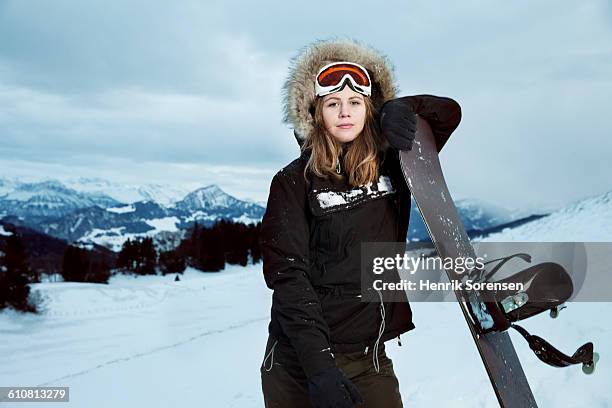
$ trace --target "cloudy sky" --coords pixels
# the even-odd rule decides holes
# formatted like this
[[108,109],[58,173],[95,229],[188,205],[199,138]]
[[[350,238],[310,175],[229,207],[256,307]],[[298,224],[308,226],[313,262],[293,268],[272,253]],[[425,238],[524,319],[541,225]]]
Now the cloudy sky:
[[378,48],[393,61],[402,95],[426,93],[452,97],[462,105],[463,121],[441,156],[453,196],[475,198],[511,208],[553,209],[579,199],[612,190],[612,4],[604,0],[572,2],[542,1],[408,1],[339,3],[338,8],[330,9],[329,2],[209,1],[40,1],[0,0],[0,176],[36,178],[99,177],[123,183],[158,183],[197,187],[215,183],[238,197],[265,200],[272,174],[299,155],[291,129],[281,123],[280,89],[287,74],[289,60],[307,43],[334,36],[355,38]]

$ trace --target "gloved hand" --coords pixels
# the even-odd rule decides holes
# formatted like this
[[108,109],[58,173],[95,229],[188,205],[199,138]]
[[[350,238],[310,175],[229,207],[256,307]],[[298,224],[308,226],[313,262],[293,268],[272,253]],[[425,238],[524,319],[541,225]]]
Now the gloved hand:
[[416,131],[417,123],[417,115],[413,110],[411,105],[406,98],[398,98],[387,101],[381,109],[380,118],[380,122],[382,133],[387,139],[391,146],[399,150],[411,150]]
[[344,374],[340,369],[334,366],[326,369],[316,374],[309,379],[308,386],[310,399],[314,408],[353,408],[355,404],[364,402],[357,388]]

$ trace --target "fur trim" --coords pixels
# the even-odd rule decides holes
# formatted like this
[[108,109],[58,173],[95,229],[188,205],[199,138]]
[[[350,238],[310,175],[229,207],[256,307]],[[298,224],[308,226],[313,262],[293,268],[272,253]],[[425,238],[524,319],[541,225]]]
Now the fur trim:
[[369,46],[364,45],[353,39],[340,40],[334,39],[330,40],[318,40],[302,48],[296,57],[291,60],[290,64],[289,75],[283,86],[282,92],[283,98],[283,122],[293,126],[294,134],[298,142],[302,142],[309,136],[313,129],[313,118],[310,113],[310,109],[315,99],[314,82],[316,74],[321,67],[334,61],[348,61],[357,63],[365,67],[370,75],[373,87],[371,98],[376,109],[379,110],[387,100],[395,98],[395,94],[399,91],[394,77],[394,68],[386,56]]

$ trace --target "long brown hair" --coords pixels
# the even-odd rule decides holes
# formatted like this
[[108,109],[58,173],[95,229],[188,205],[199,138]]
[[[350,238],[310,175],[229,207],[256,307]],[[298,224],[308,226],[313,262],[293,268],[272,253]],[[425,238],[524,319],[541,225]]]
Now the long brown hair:
[[320,177],[325,178],[331,177],[335,180],[340,180],[343,176],[336,172],[336,163],[338,159],[342,160],[341,165],[348,177],[348,181],[351,186],[358,186],[373,182],[378,179],[378,166],[382,149],[384,143],[377,120],[378,115],[369,97],[363,97],[366,109],[366,116],[363,130],[354,140],[344,145],[336,140],[326,129],[323,117],[323,97],[316,97],[314,104],[314,128],[301,148],[302,152],[310,151],[311,153],[304,171],[304,177],[308,180],[307,175],[309,171]]

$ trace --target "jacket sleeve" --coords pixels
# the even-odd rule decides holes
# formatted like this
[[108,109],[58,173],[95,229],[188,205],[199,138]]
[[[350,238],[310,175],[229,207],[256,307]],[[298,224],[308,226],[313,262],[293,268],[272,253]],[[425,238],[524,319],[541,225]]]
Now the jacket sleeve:
[[461,107],[456,101],[450,98],[431,95],[416,95],[412,96],[400,97],[409,102],[414,112],[427,121],[431,127],[435,138],[438,152],[439,153],[461,121]]
[[262,222],[260,240],[263,262],[263,271],[266,284],[273,291],[272,314],[276,316],[283,331],[289,338],[308,379],[321,370],[335,365],[335,361],[330,349],[329,330],[317,295],[308,276],[310,229],[306,213],[307,207],[305,181],[301,174],[290,176],[286,170],[281,170],[272,180],[267,206]]

